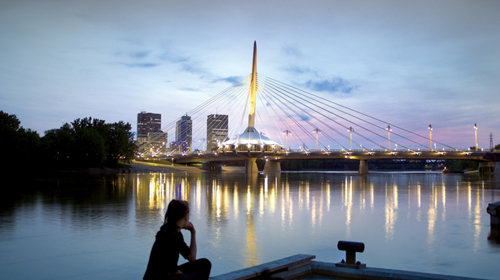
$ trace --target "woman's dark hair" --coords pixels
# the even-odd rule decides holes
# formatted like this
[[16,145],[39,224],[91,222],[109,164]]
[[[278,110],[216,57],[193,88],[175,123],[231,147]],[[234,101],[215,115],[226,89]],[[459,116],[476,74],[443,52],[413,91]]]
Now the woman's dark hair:
[[176,200],[174,199],[169,203],[165,216],[165,222],[175,223],[189,213],[189,206],[187,201],[180,200]]

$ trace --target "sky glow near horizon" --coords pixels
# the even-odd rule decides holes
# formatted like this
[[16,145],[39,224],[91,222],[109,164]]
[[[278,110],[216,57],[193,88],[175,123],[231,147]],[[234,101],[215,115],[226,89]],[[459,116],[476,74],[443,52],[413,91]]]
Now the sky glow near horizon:
[[[258,73],[309,92],[320,95],[335,102],[428,137],[428,125],[433,124],[433,139],[458,148],[474,146],[474,122],[478,125],[479,148],[489,148],[490,131],[494,138],[494,144],[500,144],[500,115],[496,107],[500,104],[500,1],[323,1],[79,1],[6,1],[0,2],[0,109],[19,118],[22,126],[42,133],[78,118],[91,117],[113,122],[122,120],[131,123],[135,132],[139,111],[162,113],[162,126],[168,124],[248,75],[251,71],[253,40],[257,41],[258,55]],[[223,114],[225,109],[218,107],[217,112]]]

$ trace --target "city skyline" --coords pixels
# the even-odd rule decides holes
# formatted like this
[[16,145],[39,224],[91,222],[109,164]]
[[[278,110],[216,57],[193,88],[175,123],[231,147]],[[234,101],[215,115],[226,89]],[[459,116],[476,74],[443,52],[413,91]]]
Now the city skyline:
[[[30,1],[3,1],[0,5],[1,34],[2,42],[0,57],[4,63],[0,67],[0,109],[19,118],[23,127],[35,130],[42,136],[46,130],[60,127],[63,123],[89,116],[111,122],[123,120],[133,125],[132,131],[137,131],[135,119],[136,112],[147,111],[161,113],[166,124],[175,121],[180,116],[247,76],[251,70],[252,43],[255,39],[259,47],[258,72],[306,91],[323,96],[348,107],[393,123],[422,135],[428,135],[427,126],[433,124],[433,139],[462,149],[474,145],[474,123],[478,125],[478,143],[480,148],[488,148],[491,131],[494,144],[500,144],[500,122],[495,106],[499,102],[500,20],[497,16],[500,3],[493,1],[421,1],[417,2],[383,1],[337,1],[295,2],[285,1],[238,3],[232,1],[198,2],[113,1],[76,3],[43,0],[34,3]],[[226,114],[227,108],[214,108],[213,113]]]

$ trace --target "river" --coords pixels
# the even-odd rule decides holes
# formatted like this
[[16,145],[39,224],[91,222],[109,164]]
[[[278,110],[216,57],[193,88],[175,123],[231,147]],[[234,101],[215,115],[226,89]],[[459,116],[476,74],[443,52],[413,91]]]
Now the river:
[[[3,184],[5,188],[15,188],[13,195],[4,190],[0,207],[0,279],[142,279],[156,233],[161,225],[168,202],[173,198],[188,200],[191,208],[191,219],[197,230],[198,256],[210,259],[212,263],[212,276],[300,253],[316,255],[318,261],[339,262],[346,254],[337,250],[337,241],[342,240],[365,242],[365,252],[357,254],[357,259],[368,266],[493,279],[500,275],[500,243],[498,237],[491,236],[489,216],[486,211],[487,204],[500,200],[500,177],[454,174],[397,172],[391,173],[375,173],[364,176],[342,172],[290,173],[270,177],[262,174],[249,178],[240,173],[198,174],[138,173],[111,175],[76,175],[36,179],[16,178],[11,185]],[[189,232],[184,232],[184,238],[189,244]]]

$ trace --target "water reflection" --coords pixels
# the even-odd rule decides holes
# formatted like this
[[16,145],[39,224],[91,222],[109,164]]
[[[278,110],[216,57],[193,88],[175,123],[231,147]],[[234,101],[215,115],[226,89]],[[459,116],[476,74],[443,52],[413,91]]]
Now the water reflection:
[[[15,236],[17,231],[35,232],[34,228],[24,228],[20,225],[45,227],[45,236],[58,236],[54,228],[70,236],[84,236],[93,242],[107,246],[115,240],[128,238],[128,248],[138,248],[138,257],[130,262],[142,264],[146,259],[155,234],[162,222],[168,202],[173,199],[185,199],[190,203],[192,214],[191,218],[197,227],[200,255],[213,259],[214,273],[218,274],[299,253],[316,254],[319,260],[336,261],[336,241],[346,239],[365,242],[367,248],[362,261],[377,266],[454,274],[476,276],[483,274],[469,275],[466,267],[476,266],[487,272],[492,256],[498,258],[500,251],[498,230],[489,229],[489,217],[485,210],[488,203],[498,200],[500,192],[495,179],[470,178],[459,175],[446,176],[439,174],[373,174],[366,176],[348,174],[322,173],[245,176],[241,174],[176,174],[153,173],[149,174],[124,174],[110,178],[45,181],[48,189],[21,195],[1,206],[0,241],[7,240],[6,236]],[[443,259],[450,259],[451,265],[435,265]],[[495,278],[485,273],[485,278]]]
[[[324,174],[320,176],[283,174],[283,176],[251,176],[247,178],[236,178],[230,176],[218,175],[209,178],[204,173],[196,178],[169,174],[151,174],[146,184],[140,180],[142,175],[138,174],[136,180],[138,209],[143,200],[139,197],[147,192],[147,204],[150,210],[155,211],[157,216],[162,216],[168,201],[175,198],[188,200],[198,215],[204,214],[214,235],[213,246],[223,246],[222,241],[225,224],[244,219],[246,226],[244,230],[246,248],[242,253],[245,257],[245,267],[259,263],[259,235],[256,226],[261,226],[275,216],[277,209],[280,222],[281,232],[295,227],[295,215],[300,215],[301,228],[310,228],[313,232],[323,227],[324,215],[341,205],[340,211],[345,216],[345,237],[352,237],[353,221],[366,214],[367,206],[373,214],[375,209],[383,210],[384,222],[384,237],[386,241],[392,240],[399,234],[404,234],[405,229],[398,227],[398,219],[405,218],[408,222],[418,224],[422,222],[422,209],[427,208],[425,220],[427,224],[427,245],[435,245],[437,227],[447,220],[447,207],[452,201],[454,210],[460,207],[460,199],[463,195],[467,198],[468,216],[474,232],[474,249],[479,248],[482,225],[483,208],[485,204],[484,181],[477,187],[473,187],[472,182],[462,182],[458,179],[449,181],[447,177],[439,176],[440,180],[436,180],[436,175],[421,176],[414,180],[393,175],[376,177],[346,175],[342,176],[331,176]],[[405,215],[400,215],[400,203],[405,204]],[[406,196],[407,200],[400,200],[401,191]],[[245,212],[240,212],[241,205],[245,208]],[[381,182],[383,182],[383,193],[381,193]]]

